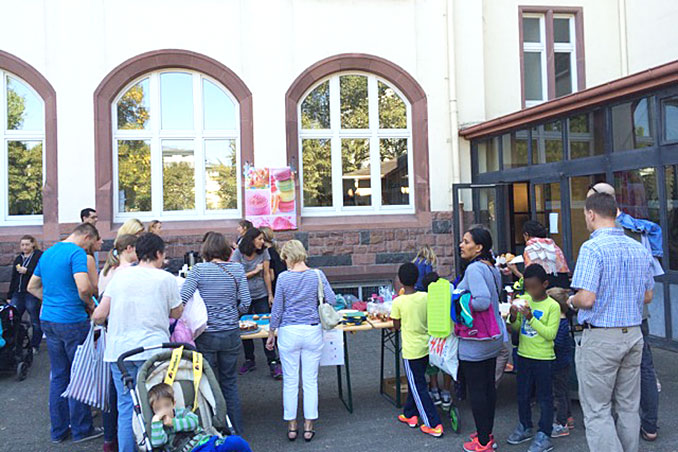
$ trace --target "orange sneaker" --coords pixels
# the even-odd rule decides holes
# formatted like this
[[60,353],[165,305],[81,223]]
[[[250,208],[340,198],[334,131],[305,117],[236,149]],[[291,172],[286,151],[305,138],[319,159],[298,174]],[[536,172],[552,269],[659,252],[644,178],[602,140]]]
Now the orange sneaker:
[[463,444],[463,448],[465,452],[492,452],[496,446],[494,441],[491,437],[489,441],[486,445],[481,445],[476,435],[471,441],[470,441]]
[[416,428],[418,424],[418,418],[417,416],[413,416],[409,418],[407,418],[404,414],[400,414],[397,418],[400,422],[407,424],[410,428]]
[[443,434],[443,428],[441,424],[440,424],[433,428],[425,426],[427,425],[422,425],[420,428],[423,433],[436,437],[441,437]]
[[[497,444],[494,440],[494,438],[493,434],[491,434],[489,435],[492,445],[493,449],[497,450]],[[478,437],[478,434],[476,430],[469,435],[470,440],[473,440]]]

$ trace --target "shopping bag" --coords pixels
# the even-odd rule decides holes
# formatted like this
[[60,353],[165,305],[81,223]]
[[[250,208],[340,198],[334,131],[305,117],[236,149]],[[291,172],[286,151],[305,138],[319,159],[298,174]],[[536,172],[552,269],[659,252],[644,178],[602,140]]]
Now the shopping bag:
[[193,338],[193,334],[191,330],[183,319],[184,318],[177,319],[169,319],[170,327],[170,341],[172,342],[189,344],[195,346]]
[[[199,291],[196,290],[193,296],[185,303],[183,313],[181,319],[191,331],[193,335],[193,339],[196,339],[206,328],[208,318],[207,311],[204,301],[200,295]],[[177,276],[177,282],[180,289],[186,279]]]
[[429,337],[429,363],[432,365],[437,367],[451,376],[455,381],[457,380],[458,362],[458,349],[459,339],[455,334],[451,334],[445,338]]
[[342,330],[330,330],[328,331],[323,331],[323,347],[320,364],[322,366],[335,366],[344,365],[344,338]]
[[[71,368],[70,382],[67,388],[61,396],[73,399],[100,409],[104,411],[109,411],[110,364],[104,361],[104,355],[106,340],[106,333],[104,327],[96,326],[92,323],[90,330],[84,342],[77,347]],[[101,334],[95,341],[95,334],[98,330]]]

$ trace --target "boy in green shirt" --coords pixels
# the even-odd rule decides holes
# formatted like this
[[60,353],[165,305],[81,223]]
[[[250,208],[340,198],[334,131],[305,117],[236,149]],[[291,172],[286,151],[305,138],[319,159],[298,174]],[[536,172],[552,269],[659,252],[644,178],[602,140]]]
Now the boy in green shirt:
[[404,290],[404,294],[397,297],[393,302],[391,314],[395,329],[401,331],[402,341],[402,353],[404,365],[408,381],[408,397],[402,413],[397,419],[412,428],[417,428],[419,415],[422,419],[421,431],[435,437],[440,437],[443,433],[443,428],[436,408],[429,394],[425,374],[428,363],[428,347],[427,296],[426,292],[417,292],[414,287],[418,278],[418,269],[414,263],[405,263],[399,267],[398,276]]
[[[526,295],[515,301],[510,310],[509,322],[513,330],[520,333],[517,366],[517,393],[520,423],[506,441],[510,444],[519,444],[534,438],[527,452],[546,452],[553,449],[550,439],[552,430],[553,412],[552,377],[551,371],[552,363],[555,359],[554,344],[560,321],[560,305],[547,295],[548,279],[544,268],[538,264],[532,264],[525,269],[524,280]],[[534,385],[541,413],[538,433],[533,435],[530,400]]]

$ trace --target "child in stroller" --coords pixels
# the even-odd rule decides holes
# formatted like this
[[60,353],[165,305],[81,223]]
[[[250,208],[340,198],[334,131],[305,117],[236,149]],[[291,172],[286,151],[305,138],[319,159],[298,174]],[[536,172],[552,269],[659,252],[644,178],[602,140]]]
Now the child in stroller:
[[251,448],[238,436],[229,436],[222,438],[217,435],[211,435],[201,428],[198,416],[190,410],[186,408],[175,409],[174,389],[165,382],[154,385],[148,392],[148,399],[154,414],[151,424],[151,445],[156,448],[175,443],[178,434],[184,433],[184,439],[180,450],[184,452],[206,450],[213,450],[219,452],[251,452]]

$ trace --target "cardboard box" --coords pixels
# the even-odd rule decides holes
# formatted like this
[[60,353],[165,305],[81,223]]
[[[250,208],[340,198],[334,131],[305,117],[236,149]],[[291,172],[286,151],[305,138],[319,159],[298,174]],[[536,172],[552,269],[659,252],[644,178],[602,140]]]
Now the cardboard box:
[[[382,383],[383,391],[384,393],[394,400],[395,400],[396,396],[396,381],[395,377],[390,377],[384,379]],[[405,403],[407,397],[408,389],[407,379],[405,375],[402,375],[400,379],[401,381],[400,385],[401,399],[401,403]]]

